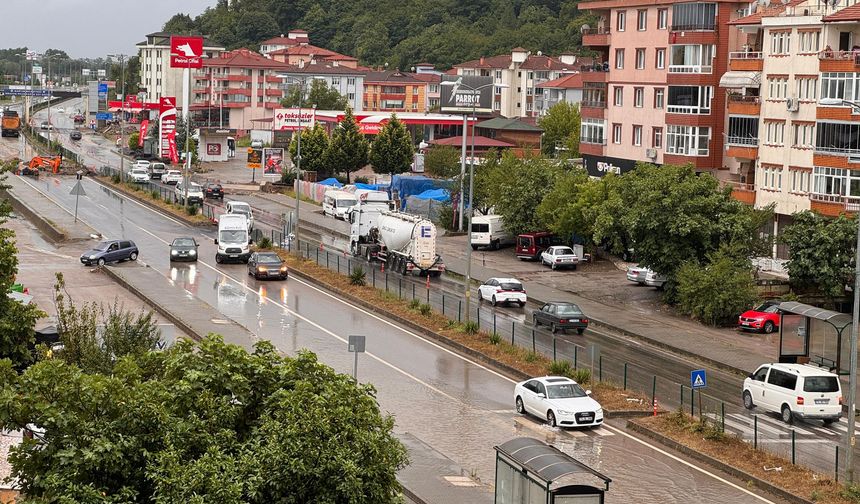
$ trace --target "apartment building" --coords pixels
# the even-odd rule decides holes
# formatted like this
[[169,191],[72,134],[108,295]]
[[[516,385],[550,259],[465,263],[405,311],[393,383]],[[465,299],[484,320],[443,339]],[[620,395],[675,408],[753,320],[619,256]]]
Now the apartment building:
[[585,166],[592,176],[601,176],[609,172],[622,173],[632,170],[637,162],[664,164],[692,164],[698,171],[709,171],[719,175],[723,164],[723,138],[726,94],[718,91],[720,78],[727,70],[727,58],[722,57],[737,37],[737,29],[727,23],[747,14],[750,2],[723,0],[696,2],[669,0],[596,0],[579,4],[579,8],[589,10],[600,18],[597,26],[583,32],[583,45],[600,53],[599,61],[590,67],[583,67],[581,150]]
[[193,83],[193,99],[191,109],[200,120],[204,117],[217,117],[222,110],[224,115],[223,127],[236,129],[243,132],[256,127],[255,122],[273,117],[273,110],[280,107],[280,101],[283,96],[283,74],[293,68],[288,64],[270,59],[247,49],[239,49],[234,51],[224,52],[219,58],[203,59],[203,68],[195,70],[192,75]]
[[356,113],[364,110],[363,98],[365,75],[364,71],[340,65],[335,62],[315,62],[307,64],[300,63],[287,69],[282,73],[289,77],[287,84],[294,83],[305,78],[306,85],[309,89],[313,80],[323,80],[329,88],[337,90],[340,94],[346,98],[349,105]]
[[[170,39],[172,34],[164,32],[157,32],[146,35],[146,40],[136,44],[140,63],[140,85],[146,94],[143,101],[156,102],[163,96],[176,96],[176,106],[182,108],[184,104],[184,99],[182,95],[183,83],[183,68],[170,68]],[[224,47],[219,46],[204,36],[204,58],[217,58],[225,51]]]
[[271,52],[280,50],[303,43],[308,45],[309,41],[308,33],[304,30],[297,29],[293,30],[290,30],[286,36],[282,34],[278,37],[273,37],[262,42],[260,48],[260,54],[266,57],[269,57]]
[[536,106],[537,99],[537,85],[559,78],[564,75],[578,71],[583,64],[592,64],[590,59],[585,60],[568,53],[555,57],[543,55],[539,50],[535,55],[521,47],[517,47],[509,54],[486,57],[454,65],[455,75],[478,76],[492,76],[495,82],[493,105],[494,110],[506,117],[533,117],[540,114]]
[[364,78],[363,110],[368,111],[391,112],[427,112],[427,96],[428,82],[417,78],[412,74],[395,70],[393,71],[376,71],[368,72]]
[[536,85],[536,91],[535,110],[539,116],[545,115],[550,108],[558,103],[564,102],[574,104],[581,103],[583,87],[582,74],[578,73],[566,74],[561,77]]

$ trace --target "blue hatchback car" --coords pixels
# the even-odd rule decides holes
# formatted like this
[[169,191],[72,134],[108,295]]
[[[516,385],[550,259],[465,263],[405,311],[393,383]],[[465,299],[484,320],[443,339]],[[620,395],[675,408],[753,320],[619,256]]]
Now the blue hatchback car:
[[80,258],[80,262],[88,266],[95,264],[101,266],[109,262],[119,262],[127,260],[136,260],[140,251],[132,240],[109,240],[98,243],[94,248],[83,253]]

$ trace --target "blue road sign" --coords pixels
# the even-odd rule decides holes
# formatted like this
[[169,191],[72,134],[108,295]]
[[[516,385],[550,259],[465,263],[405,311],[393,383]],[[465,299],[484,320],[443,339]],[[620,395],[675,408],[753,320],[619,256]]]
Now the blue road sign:
[[694,389],[698,389],[707,387],[706,370],[702,369],[691,371],[691,387]]
[[99,120],[112,120],[113,116],[113,114],[108,112],[100,112],[96,113],[96,119]]
[[45,89],[35,89],[13,88],[0,88],[0,95],[15,96],[34,96],[45,97],[51,95],[51,90]]
[[97,88],[98,93],[107,93],[108,91],[108,87],[107,83],[99,83],[98,86],[98,90]]

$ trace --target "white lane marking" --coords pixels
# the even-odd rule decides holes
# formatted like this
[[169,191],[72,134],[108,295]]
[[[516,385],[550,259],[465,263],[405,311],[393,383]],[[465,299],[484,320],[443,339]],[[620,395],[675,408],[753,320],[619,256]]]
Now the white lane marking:
[[809,435],[814,435],[813,433],[807,430],[797,426],[796,424],[788,425],[784,423],[783,424],[781,420],[777,420],[765,415],[758,415],[759,419],[759,427],[761,427],[763,422],[772,425],[781,431],[781,433],[790,435],[790,430],[795,430],[798,434]]
[[608,425],[604,425],[604,427],[651,449],[692,469],[705,475],[709,476],[718,481],[750,496],[762,502],[770,504],[777,504],[773,501],[769,500],[746,489],[700,467],[684,460],[662,449],[624,431],[615,427]]
[[594,432],[600,436],[612,436],[616,435],[612,432],[602,427],[600,427],[593,430],[593,432]]
[[58,258],[67,259],[74,259],[74,257],[72,256],[62,254],[48,250],[31,246],[25,246],[22,248],[38,253],[53,256]]

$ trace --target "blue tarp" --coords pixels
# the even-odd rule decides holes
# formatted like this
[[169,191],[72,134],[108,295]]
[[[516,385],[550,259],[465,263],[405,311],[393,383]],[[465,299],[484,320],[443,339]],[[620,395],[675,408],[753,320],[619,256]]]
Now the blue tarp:
[[407,197],[420,194],[426,191],[443,188],[450,184],[451,180],[434,179],[424,176],[414,176],[394,175],[389,190],[389,197],[394,198],[393,192],[397,190],[397,194],[401,201],[401,209],[405,208]]
[[417,195],[414,195],[415,198],[429,200],[433,200],[441,202],[447,202],[451,200],[449,192],[445,189],[431,189],[423,192]]
[[344,187],[343,186],[336,178],[329,178],[318,182],[318,184],[328,186],[340,188]]
[[356,189],[366,190],[370,190],[375,191],[379,190],[383,186],[380,184],[373,184],[355,183],[354,185]]

